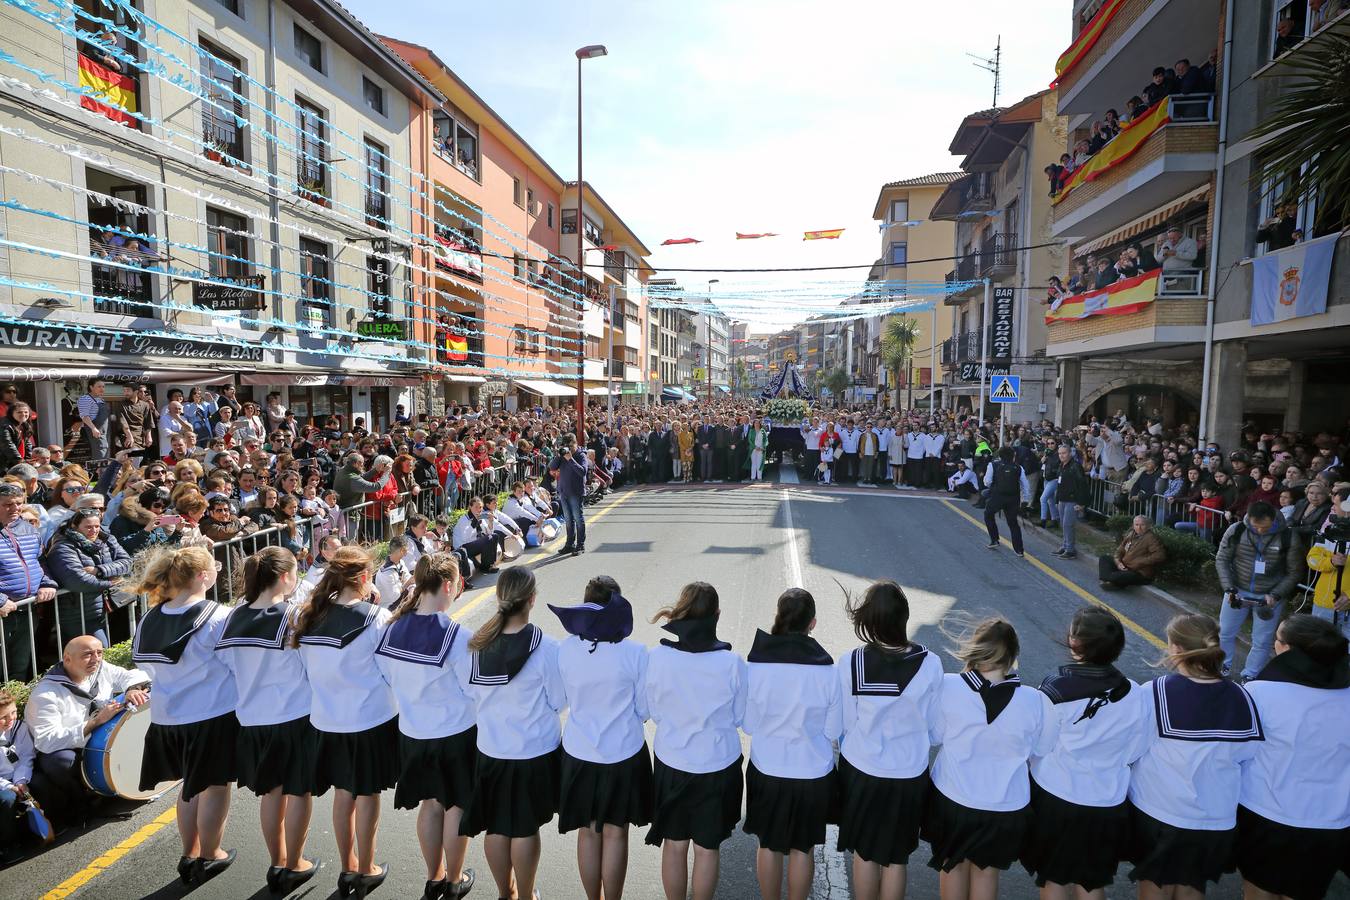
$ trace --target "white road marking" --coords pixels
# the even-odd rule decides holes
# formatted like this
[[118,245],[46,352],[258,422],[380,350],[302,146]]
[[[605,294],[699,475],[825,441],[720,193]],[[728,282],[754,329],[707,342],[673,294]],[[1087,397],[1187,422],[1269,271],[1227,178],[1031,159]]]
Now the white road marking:
[[783,495],[791,577],[791,586],[798,587],[804,587],[796,530],[794,526],[791,507],[791,492],[784,490]]

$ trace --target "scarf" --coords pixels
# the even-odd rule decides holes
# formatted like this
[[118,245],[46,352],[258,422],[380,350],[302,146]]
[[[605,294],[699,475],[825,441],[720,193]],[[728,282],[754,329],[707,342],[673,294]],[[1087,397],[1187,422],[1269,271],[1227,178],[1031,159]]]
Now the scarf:
[[528,623],[522,630],[513,634],[502,633],[487,647],[473,655],[470,683],[476,685],[499,686],[508,684],[521,670],[542,641],[543,633],[537,626]]
[[1290,683],[1317,689],[1334,690],[1350,688],[1350,658],[1343,657],[1334,665],[1324,665],[1314,660],[1301,650],[1292,648],[1272,658],[1255,680]]
[[152,607],[138,626],[133,644],[132,659],[137,663],[154,663],[177,664],[181,658],[195,632],[205,624],[214,611],[215,603],[204,599],[180,614],[166,614],[160,606]]
[[590,653],[594,653],[599,642],[616,643],[630,636],[633,629],[633,617],[631,604],[616,590],[605,603],[583,603],[573,607],[563,607],[549,604],[549,609],[556,615],[567,632],[591,643]]
[[665,622],[662,628],[679,638],[678,642],[663,638],[659,641],[663,645],[683,652],[700,653],[731,649],[731,644],[717,640],[716,634],[717,620],[716,616],[706,618],[689,618]]
[[772,663],[817,666],[826,666],[833,665],[833,660],[816,640],[805,634],[791,634],[773,635],[758,629],[747,660],[751,663]]
[[1093,718],[1098,710],[1113,702],[1118,702],[1126,697],[1131,689],[1130,681],[1112,665],[1075,664],[1062,665],[1056,674],[1045,678],[1040,688],[1055,704],[1068,703],[1089,698],[1086,708],[1072,724]]
[[856,648],[851,655],[852,693],[856,696],[900,696],[921,667],[929,652],[921,645],[913,643],[903,650],[888,650],[872,645]]
[[460,629],[458,624],[439,614],[425,615],[410,614],[395,620],[385,631],[375,653],[388,658],[413,664],[440,667],[444,665]]
[[961,677],[970,689],[978,693],[985,707],[987,724],[992,724],[1011,701],[1020,683],[1020,679],[1015,673],[1011,674],[1003,681],[996,684],[991,682],[979,672],[972,670],[961,673]]

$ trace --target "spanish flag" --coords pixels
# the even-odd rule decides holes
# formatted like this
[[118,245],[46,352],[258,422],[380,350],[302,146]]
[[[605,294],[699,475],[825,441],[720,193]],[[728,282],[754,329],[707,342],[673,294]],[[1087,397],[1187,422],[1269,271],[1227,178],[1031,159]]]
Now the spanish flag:
[[137,112],[135,84],[131,78],[102,66],[83,54],[78,54],[79,85],[90,92],[81,97],[81,107],[97,112],[120,124],[136,128],[137,118],[126,114]]
[[741,240],[756,239],[761,238],[779,236],[774,233],[744,233],[736,232],[736,239]]
[[458,331],[448,330],[444,332],[445,342],[446,360],[450,362],[466,362],[468,358],[468,345],[466,335]]
[[1119,281],[1103,289],[1070,296],[1051,306],[1045,317],[1046,324],[1081,319],[1096,315],[1122,315],[1139,311],[1155,301],[1161,269],[1156,269],[1136,276]]
[[1056,205],[1061,202],[1076,188],[1099,177],[1110,169],[1125,162],[1141,148],[1155,132],[1170,122],[1170,105],[1165,97],[1142,116],[1125,125],[1117,136],[1108,143],[1081,167],[1073,172],[1052,202]]
[[809,231],[804,233],[803,240],[807,241],[811,240],[832,239],[837,239],[843,234],[844,228],[827,230]]
[[1050,86],[1055,87],[1063,76],[1077,65],[1087,54],[1103,34],[1108,24],[1124,4],[1125,0],[1108,0],[1080,32],[1068,49],[1062,53],[1055,65],[1056,77]]
[[667,239],[662,242],[661,246],[667,246],[693,244],[700,243],[700,240],[690,237],[683,238],[675,238]]

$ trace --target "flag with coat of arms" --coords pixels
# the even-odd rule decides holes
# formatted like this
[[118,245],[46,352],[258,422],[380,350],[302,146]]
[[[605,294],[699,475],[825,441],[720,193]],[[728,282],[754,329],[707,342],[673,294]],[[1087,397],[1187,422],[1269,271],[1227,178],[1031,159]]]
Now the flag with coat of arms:
[[1254,326],[1271,324],[1293,318],[1321,314],[1326,312],[1329,283],[1336,244],[1341,235],[1337,233],[1299,243],[1257,258],[1253,262],[1253,282],[1250,323]]

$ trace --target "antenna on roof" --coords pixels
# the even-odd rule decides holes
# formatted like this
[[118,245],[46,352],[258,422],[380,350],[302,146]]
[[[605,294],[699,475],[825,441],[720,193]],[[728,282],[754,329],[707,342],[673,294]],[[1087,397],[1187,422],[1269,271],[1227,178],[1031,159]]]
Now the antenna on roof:
[[971,53],[965,54],[976,61],[974,65],[993,74],[993,99],[992,108],[997,108],[1000,87],[1001,65],[1001,35],[999,35],[996,43],[996,47],[993,56],[989,58],[982,57]]

